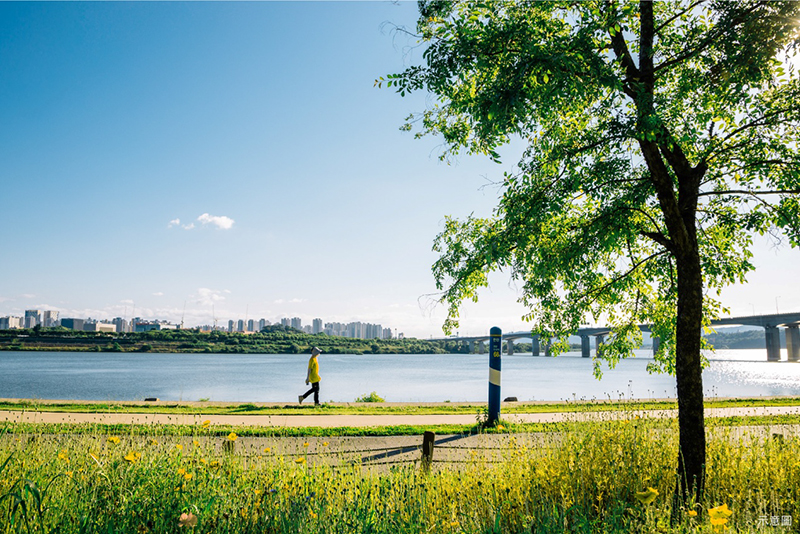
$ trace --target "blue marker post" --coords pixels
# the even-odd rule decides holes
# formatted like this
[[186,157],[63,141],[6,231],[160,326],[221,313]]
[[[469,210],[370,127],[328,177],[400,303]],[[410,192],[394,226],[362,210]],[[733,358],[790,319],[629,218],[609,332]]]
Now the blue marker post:
[[500,405],[501,379],[501,358],[502,332],[500,328],[496,327],[492,327],[490,331],[489,358],[489,388],[488,411],[488,419],[487,423],[490,427],[494,425],[499,421]]

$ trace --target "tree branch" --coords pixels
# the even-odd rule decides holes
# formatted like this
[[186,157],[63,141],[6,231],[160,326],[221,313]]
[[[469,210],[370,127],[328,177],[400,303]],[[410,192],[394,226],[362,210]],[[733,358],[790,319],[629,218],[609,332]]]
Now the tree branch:
[[628,277],[640,267],[655,258],[662,255],[666,254],[667,250],[663,250],[656,252],[645,258],[640,261],[634,263],[630,269],[621,275],[600,286],[582,294],[577,296],[576,299],[583,300],[588,298],[593,295],[603,291],[622,280]]
[[796,189],[763,191],[741,190],[732,190],[712,191],[700,193],[697,196],[714,196],[734,194],[739,194],[753,196],[780,194],[800,194],[800,188]]

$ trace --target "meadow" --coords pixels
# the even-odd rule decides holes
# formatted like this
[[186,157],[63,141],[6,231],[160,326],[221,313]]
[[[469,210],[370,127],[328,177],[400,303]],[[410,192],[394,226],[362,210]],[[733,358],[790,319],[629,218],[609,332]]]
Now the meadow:
[[780,435],[766,427],[713,427],[709,429],[706,502],[683,506],[673,502],[677,437],[675,420],[639,419],[633,415],[589,423],[566,423],[537,434],[533,442],[512,425],[488,431],[506,435],[506,446],[490,451],[463,451],[464,462],[434,462],[428,471],[418,461],[374,466],[347,455],[331,437],[297,438],[295,448],[280,450],[204,423],[177,433],[159,426],[82,429],[79,433],[52,433],[47,427],[6,425],[0,432],[0,532],[93,532],[146,533],[190,532],[395,533],[684,532],[742,532],[797,531],[800,520],[800,440],[786,428]]

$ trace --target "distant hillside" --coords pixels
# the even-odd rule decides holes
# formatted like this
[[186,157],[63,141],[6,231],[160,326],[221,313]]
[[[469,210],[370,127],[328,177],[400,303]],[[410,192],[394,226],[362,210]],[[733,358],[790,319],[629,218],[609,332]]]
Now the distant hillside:
[[[763,328],[758,330],[740,331],[735,331],[727,332],[723,330],[703,336],[717,349],[761,349],[765,348],[765,333]],[[782,328],[780,331],[781,342],[781,346],[785,348],[785,332]]]

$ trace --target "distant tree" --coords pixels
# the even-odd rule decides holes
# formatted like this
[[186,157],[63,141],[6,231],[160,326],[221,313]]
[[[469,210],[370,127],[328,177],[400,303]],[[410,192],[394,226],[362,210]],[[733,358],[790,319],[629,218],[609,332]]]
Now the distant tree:
[[419,128],[417,135],[440,134],[446,143],[444,159],[463,150],[500,160],[497,148],[515,137],[528,145],[517,171],[504,176],[499,204],[492,218],[448,219],[433,248],[442,255],[432,268],[448,310],[444,331],[456,328],[462,301],[476,300],[489,272],[506,267],[521,284],[522,298],[535,331],[564,338],[590,317],[613,325],[614,335],[600,356],[613,365],[640,343],[639,323],[650,324],[663,343],[650,369],[666,370],[676,375],[679,410],[678,492],[701,499],[706,458],[703,410],[701,327],[724,310],[715,298],[726,284],[741,282],[752,268],[749,249],[753,232],[782,232],[793,247],[800,243],[800,159],[798,152],[800,117],[800,76],[776,59],[781,51],[797,52],[800,2],[736,1],[691,1],[669,2],[466,0],[462,1],[421,1],[417,29],[424,48],[424,63],[375,82],[394,87],[403,95],[420,89],[434,93],[432,108],[409,118],[404,129]]

